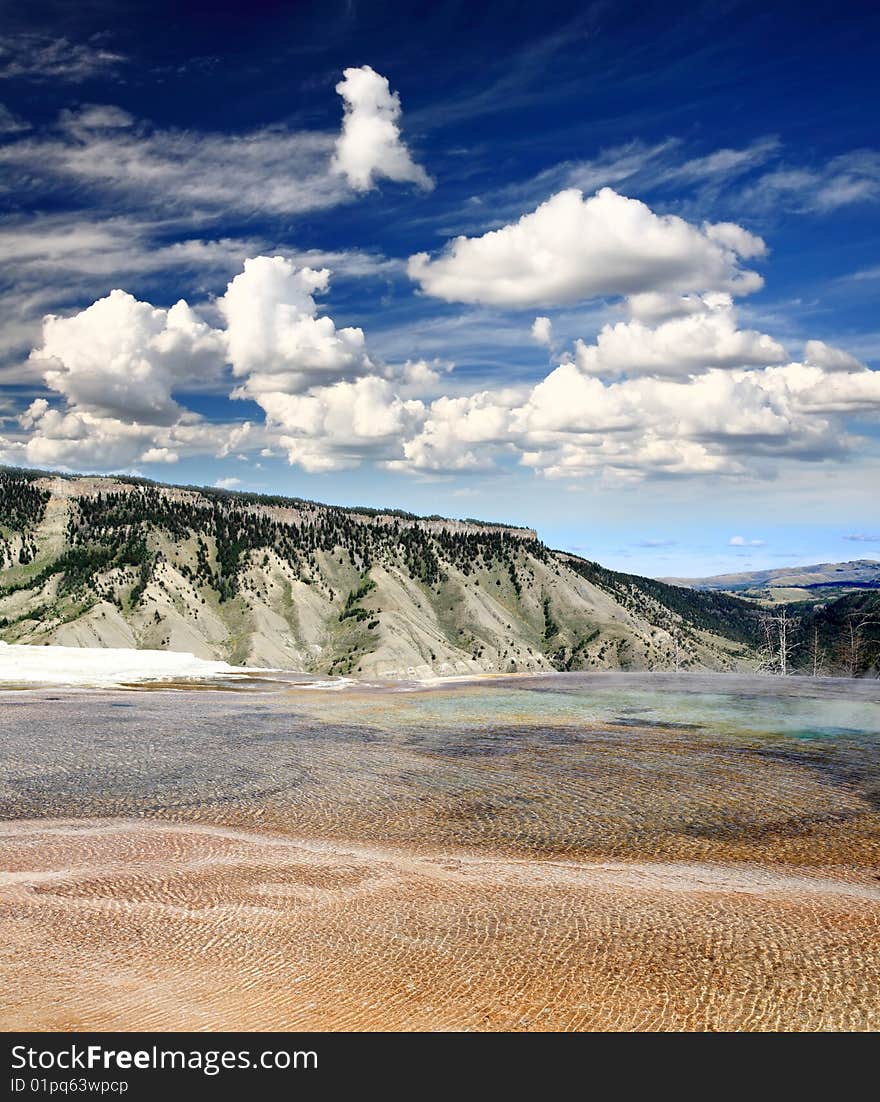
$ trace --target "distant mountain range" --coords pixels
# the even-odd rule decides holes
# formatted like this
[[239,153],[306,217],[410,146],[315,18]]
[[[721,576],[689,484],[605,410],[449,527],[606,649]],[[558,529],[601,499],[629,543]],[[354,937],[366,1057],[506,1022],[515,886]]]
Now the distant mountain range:
[[[366,677],[396,677],[553,670],[751,670],[765,660],[766,624],[755,601],[622,573],[544,545],[533,530],[479,521],[417,516],[397,510],[340,508],[301,499],[164,485],[133,478],[74,476],[0,467],[0,639],[13,643],[176,650],[246,665]],[[846,596],[823,620],[822,645],[830,657],[852,613]],[[859,652],[858,672],[874,668],[871,635]],[[806,631],[809,617],[798,617],[799,630]]]
[[688,587],[700,590],[727,591],[750,590],[764,588],[786,588],[809,589],[831,587],[880,588],[880,560],[860,559],[841,563],[825,563],[719,575],[701,578],[668,578],[662,579],[669,584]]

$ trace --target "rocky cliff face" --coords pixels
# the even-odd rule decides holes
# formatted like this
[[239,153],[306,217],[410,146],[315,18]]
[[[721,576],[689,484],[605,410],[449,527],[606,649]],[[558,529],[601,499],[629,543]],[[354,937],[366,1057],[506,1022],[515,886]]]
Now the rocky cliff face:
[[303,501],[161,486],[133,480],[51,476],[8,470],[0,473],[0,637],[9,642],[180,650],[241,664],[370,677],[402,677],[563,669],[730,669],[753,662],[748,614],[732,599],[698,594],[616,573],[545,547],[531,530],[391,512],[341,509]]

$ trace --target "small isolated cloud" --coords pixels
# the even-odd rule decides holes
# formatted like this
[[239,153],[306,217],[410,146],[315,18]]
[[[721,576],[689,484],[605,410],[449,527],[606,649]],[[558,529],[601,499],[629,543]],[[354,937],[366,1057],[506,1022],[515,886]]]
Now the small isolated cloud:
[[154,447],[146,449],[140,457],[140,461],[146,463],[158,463],[173,464],[179,461],[179,454],[171,449],[164,447]]
[[422,252],[409,257],[407,272],[425,293],[448,301],[519,307],[563,305],[602,295],[634,295],[646,292],[726,291],[743,294],[760,289],[764,280],[755,272],[740,268],[740,260],[764,254],[764,241],[732,223],[696,227],[675,215],[656,215],[647,205],[605,187],[587,199],[578,188],[561,191],[515,222],[476,238],[456,237],[436,260]]
[[410,182],[426,190],[433,188],[433,181],[423,167],[414,162],[406,145],[401,139],[400,122],[402,111],[398,93],[390,91],[389,80],[366,65],[344,70],[344,79],[336,85],[336,91],[344,100],[344,115],[341,132],[337,140],[332,165],[334,171],[345,176],[353,189],[363,192],[374,187],[376,178],[383,177],[399,182]]
[[669,539],[646,539],[636,543],[635,546],[640,548],[651,549],[670,547],[675,546],[676,541]]
[[842,538],[845,540],[855,542],[880,543],[880,535],[874,535],[862,533],[846,534]]
[[223,477],[216,480],[214,484],[215,487],[221,489],[233,489],[241,485],[241,479],[234,477]]
[[729,546],[738,547],[760,547],[765,545],[765,541],[760,539],[748,539],[741,535],[733,535],[728,542]]
[[108,104],[86,104],[77,109],[66,109],[61,111],[58,122],[61,128],[79,137],[84,136],[90,132],[121,130],[134,126],[135,120],[127,111],[117,106]]
[[545,316],[540,316],[535,318],[531,328],[531,334],[536,343],[550,347],[552,344],[552,323],[550,318]]

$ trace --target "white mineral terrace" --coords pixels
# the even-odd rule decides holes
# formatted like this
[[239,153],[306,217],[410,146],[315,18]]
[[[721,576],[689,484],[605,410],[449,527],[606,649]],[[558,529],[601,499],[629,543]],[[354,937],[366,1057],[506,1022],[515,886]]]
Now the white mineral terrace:
[[178,680],[198,680],[247,676],[251,671],[245,668],[232,666],[222,661],[204,660],[188,653],[151,650],[49,646],[15,645],[0,642],[0,686],[26,683],[77,686],[109,686],[125,683]]

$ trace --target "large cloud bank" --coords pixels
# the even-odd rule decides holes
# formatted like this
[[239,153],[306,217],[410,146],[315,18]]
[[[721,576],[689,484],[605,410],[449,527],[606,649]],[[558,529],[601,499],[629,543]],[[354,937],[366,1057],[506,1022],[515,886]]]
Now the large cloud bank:
[[[409,266],[428,294],[526,309],[539,303],[549,310],[595,296],[619,296],[618,318],[559,354],[550,312],[531,324],[532,340],[555,351],[553,368],[530,384],[467,387],[425,361],[388,364],[371,353],[363,329],[337,325],[318,300],[330,290],[330,270],[299,265],[281,255],[249,258],[208,312],[181,301],[165,310],[116,290],[69,318],[46,316],[41,343],[29,360],[47,390],[19,418],[18,428],[0,442],[6,462],[112,469],[139,463],[172,462],[184,455],[278,453],[308,471],[340,470],[365,463],[424,476],[520,464],[548,478],[688,476],[773,477],[784,463],[841,459],[861,444],[850,421],[880,414],[880,375],[843,350],[813,338],[793,357],[777,338],[740,323],[734,296],[756,289],[761,278],[740,263],[763,254],[764,243],[735,224],[690,225],[605,189],[588,199],[573,191],[560,193],[529,216],[478,239],[456,239],[439,259],[417,258]],[[256,403],[263,417],[220,425],[192,413],[187,396],[204,389]],[[523,339],[528,342],[531,313],[522,318]]]

